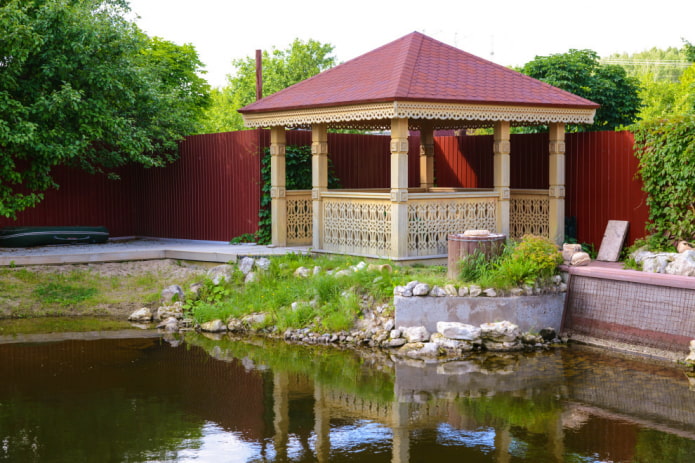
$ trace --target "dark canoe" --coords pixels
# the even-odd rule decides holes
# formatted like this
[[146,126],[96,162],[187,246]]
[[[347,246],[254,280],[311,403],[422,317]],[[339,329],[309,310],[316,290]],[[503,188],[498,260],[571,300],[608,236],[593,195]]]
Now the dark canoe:
[[107,227],[97,226],[69,226],[35,227],[7,227],[0,229],[0,247],[24,247],[45,245],[66,244],[95,243],[103,243],[108,240],[109,234]]

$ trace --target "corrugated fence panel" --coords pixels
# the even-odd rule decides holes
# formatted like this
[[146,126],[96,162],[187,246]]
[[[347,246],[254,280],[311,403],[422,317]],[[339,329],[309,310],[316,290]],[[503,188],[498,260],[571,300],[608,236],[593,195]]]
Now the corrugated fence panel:
[[[105,225],[114,237],[135,235],[225,241],[242,234],[256,232],[260,199],[260,151],[269,144],[269,130],[252,130],[188,137],[181,145],[181,159],[166,167],[147,169],[132,167],[120,169],[121,181],[108,180],[104,175],[90,175],[71,168],[56,168],[56,179],[62,188],[46,192],[45,200],[35,208],[18,214],[18,220],[0,219],[0,226],[37,225]],[[593,132],[566,134],[566,215],[577,217],[578,240],[599,246],[608,220],[628,220],[631,224],[629,243],[645,234],[644,227],[648,214],[640,182],[634,179],[638,161],[633,154],[633,135],[628,132]],[[329,134],[329,156],[343,188],[390,188],[390,137],[382,135]],[[492,136],[464,136],[435,136],[435,182],[440,187],[488,188],[493,186]],[[511,136],[510,181],[512,188],[548,188],[548,134],[531,134]],[[409,141],[409,187],[419,187],[419,135],[412,132]],[[311,133],[307,131],[287,131],[287,144],[311,145]]]
[[566,134],[566,167],[567,177],[566,216],[573,216],[577,218],[578,238],[580,242],[592,243],[599,248],[608,220],[626,220],[630,222],[630,229],[628,235],[628,243],[632,243],[637,238],[645,236],[645,224],[648,219],[648,209],[646,205],[646,194],[641,190],[642,182],[634,178],[639,163],[633,153],[634,138],[631,132],[588,132]]
[[137,195],[133,181],[133,168],[118,168],[113,172],[121,176],[120,180],[109,179],[105,174],[89,174],[77,169],[68,167],[58,167],[53,170],[54,179],[60,187],[56,190],[49,190],[45,192],[44,200],[35,207],[17,214],[17,221],[0,217],[0,227],[11,226],[104,226],[108,228],[111,236],[131,236],[137,233],[135,206]]
[[245,233],[254,233],[257,229],[258,212],[260,201],[260,166],[259,147],[263,142],[263,136],[257,131],[241,131],[188,137],[181,145],[180,159],[165,168],[147,169],[140,172],[139,179],[143,189],[139,211],[139,235],[174,238],[225,241]]

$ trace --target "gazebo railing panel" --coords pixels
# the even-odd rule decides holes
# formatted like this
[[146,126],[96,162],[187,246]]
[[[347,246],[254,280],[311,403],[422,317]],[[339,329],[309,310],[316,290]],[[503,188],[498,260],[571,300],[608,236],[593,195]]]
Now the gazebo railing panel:
[[520,238],[524,235],[531,234],[540,236],[549,237],[549,195],[548,190],[512,190],[510,201],[510,238]]
[[323,207],[323,240],[322,251],[359,255],[387,257],[391,252],[391,212],[392,206],[388,194],[380,193],[370,193],[344,192],[322,193]]
[[479,190],[465,193],[439,193],[413,194],[409,196],[408,207],[408,253],[410,257],[423,256],[447,255],[448,251],[447,239],[449,234],[461,233],[469,229],[485,229],[495,232],[497,221],[497,197],[495,192]]
[[311,190],[288,190],[286,194],[287,224],[287,244],[296,245],[307,245],[312,243],[313,229],[313,208]]

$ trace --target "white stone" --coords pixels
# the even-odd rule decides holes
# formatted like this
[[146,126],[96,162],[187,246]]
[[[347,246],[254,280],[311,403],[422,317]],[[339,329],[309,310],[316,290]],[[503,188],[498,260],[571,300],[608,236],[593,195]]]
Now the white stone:
[[393,329],[395,325],[394,320],[391,318],[389,318],[384,324],[384,330],[389,331],[393,330]]
[[686,250],[677,255],[673,261],[666,266],[665,273],[673,275],[690,276],[695,276],[695,250]]
[[234,269],[234,267],[227,264],[223,264],[209,269],[207,272],[207,276],[211,279],[214,285],[218,285],[223,281],[227,281],[231,280]]
[[469,292],[469,288],[466,286],[461,286],[458,291],[458,296],[463,297],[468,296]]
[[407,341],[409,343],[425,342],[429,340],[430,334],[424,326],[416,326],[412,327],[399,327],[402,333],[402,335]]
[[319,275],[321,271],[321,267],[317,266],[314,266],[313,269],[313,274],[314,276]]
[[411,358],[436,357],[439,355],[439,347],[436,343],[426,342],[418,342],[414,343],[407,343],[400,349],[399,353]]
[[642,269],[644,272],[655,273],[666,273],[666,268],[674,259],[676,255],[675,253],[650,253],[643,256],[641,261],[642,265]]
[[167,303],[174,301],[183,301],[185,297],[183,289],[178,285],[171,285],[161,291],[161,298],[162,302]]
[[271,263],[270,259],[263,257],[264,258],[260,258],[255,261],[255,267],[259,269],[259,270],[266,271],[270,268],[271,264]]
[[690,354],[686,357],[685,361],[689,363],[695,363],[695,340],[691,340],[689,346]]
[[301,266],[296,269],[293,275],[296,277],[303,278],[307,278],[309,277],[311,272],[308,268]]
[[473,350],[473,343],[469,341],[459,340],[453,339],[446,337],[439,333],[434,333],[430,338],[430,342],[434,343],[446,350],[456,353],[468,352]]
[[490,341],[488,340],[483,343],[484,347],[489,351],[498,352],[502,352],[515,351],[524,347],[519,341],[501,342]]
[[521,288],[512,288],[510,291],[511,295],[514,296],[521,296],[524,294],[524,290]]
[[457,340],[474,341],[479,339],[481,334],[481,328],[471,325],[458,322],[449,322],[439,321],[437,324],[437,332],[443,336],[448,338]]
[[180,300],[170,305],[161,306],[157,309],[156,318],[160,320],[166,320],[167,318],[174,317],[178,319],[183,318],[183,304]]
[[578,252],[582,252],[581,244],[568,243],[563,244],[562,255],[564,261],[570,261],[573,255]]
[[176,317],[169,317],[157,325],[157,329],[162,329],[168,332],[173,332],[178,331],[178,321]]
[[480,326],[481,330],[481,337],[485,340],[500,343],[516,341],[520,335],[520,331],[517,325],[505,320],[505,321],[489,323],[485,323]]
[[448,296],[456,296],[458,295],[458,291],[455,286],[451,284],[448,284],[444,286],[444,290]]
[[353,271],[348,269],[344,269],[344,270],[337,271],[335,274],[335,277],[340,277],[349,276],[353,273],[354,273]]
[[402,334],[402,330],[398,329],[392,329],[391,331],[390,329],[389,337],[392,339],[396,339],[401,338]]
[[128,318],[129,321],[140,322],[148,322],[152,320],[153,316],[152,312],[148,307],[144,307],[137,310],[132,313]]
[[491,234],[489,230],[465,230],[463,234],[464,237],[487,236]]
[[413,296],[412,289],[409,288],[405,286],[396,286],[394,289],[394,295],[396,296],[409,297]]
[[367,264],[366,262],[362,261],[361,261],[356,265],[355,266],[355,271],[360,271],[366,269],[368,265]]
[[589,254],[585,252],[578,252],[573,254],[570,261],[570,265],[575,266],[584,266],[588,265],[591,261]]
[[488,288],[483,291],[483,293],[488,297],[496,297],[497,295],[497,293],[495,289],[493,288]]
[[435,297],[445,297],[448,295],[446,291],[442,288],[436,285],[430,290],[429,295]]
[[386,346],[391,348],[400,347],[406,344],[406,340],[403,338],[391,338],[393,339],[389,339],[386,343]]
[[245,257],[243,258],[242,258],[238,265],[239,270],[245,275],[246,275],[250,272],[251,272],[255,264],[255,259],[250,257]]
[[692,245],[685,241],[679,241],[677,247],[677,252],[680,253],[691,250],[695,250],[695,249]]
[[259,279],[258,274],[255,272],[249,272],[246,276],[244,282],[246,284],[257,282]]
[[201,331],[209,333],[218,333],[227,331],[227,326],[220,319],[216,319],[202,324],[200,326]]
[[420,282],[416,280],[408,282],[405,286],[411,290],[413,290],[415,286],[416,286],[421,283]]
[[469,288],[469,292],[470,296],[475,297],[479,296],[482,292],[482,288],[478,285],[471,285]]
[[475,362],[469,361],[453,361],[449,362],[446,362],[438,365],[436,370],[438,375],[461,375],[480,372],[480,367]]
[[424,283],[418,283],[413,289],[413,295],[416,296],[426,296],[430,293],[431,289],[431,285]]

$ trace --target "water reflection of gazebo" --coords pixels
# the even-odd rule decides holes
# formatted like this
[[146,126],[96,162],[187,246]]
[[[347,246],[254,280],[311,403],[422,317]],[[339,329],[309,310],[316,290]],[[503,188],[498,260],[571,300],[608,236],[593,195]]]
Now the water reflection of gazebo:
[[[469,229],[487,229],[510,236],[520,236],[529,232],[545,235],[560,244],[564,238],[565,152],[564,140],[565,124],[592,123],[597,104],[414,32],[386,45],[249,105],[240,110],[248,127],[271,127],[271,159],[272,243],[280,247],[302,239],[296,231],[307,230],[306,237],[316,251],[391,258],[397,260],[446,256],[447,235]],[[328,190],[328,128],[341,129],[390,130],[391,173],[390,190]],[[492,128],[494,135],[493,153],[494,185],[491,189],[438,188],[435,184],[434,130]],[[516,125],[547,125],[549,129],[549,190],[510,190],[510,127]],[[287,192],[285,186],[285,128],[311,128],[312,134],[312,189],[310,193]],[[408,130],[420,131],[420,188],[408,188]]]

